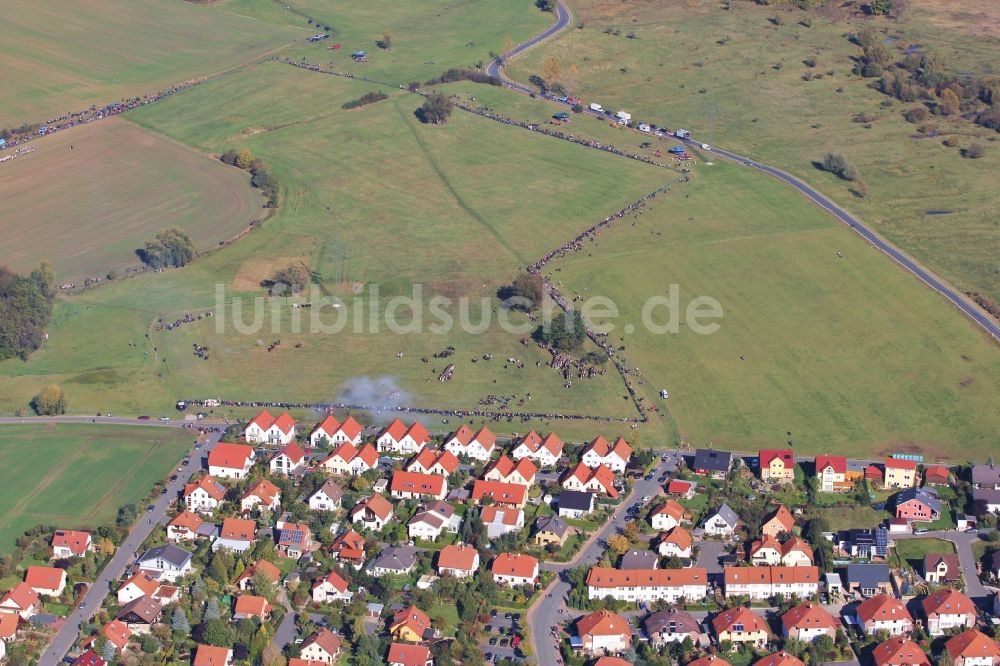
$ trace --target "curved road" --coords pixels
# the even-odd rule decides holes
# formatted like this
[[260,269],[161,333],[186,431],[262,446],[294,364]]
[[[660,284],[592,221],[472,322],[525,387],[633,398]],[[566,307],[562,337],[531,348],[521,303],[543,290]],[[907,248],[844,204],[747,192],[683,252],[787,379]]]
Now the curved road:
[[[859,235],[902,267],[949,301],[993,337],[995,341],[1000,341],[1000,323],[962,296],[956,289],[937,277],[821,193],[805,182],[779,169],[757,162],[733,152],[712,146],[710,152],[725,159],[759,169],[765,173],[791,186],[807,198],[850,227]],[[572,16],[562,0],[557,0],[557,20],[550,28],[516,47],[503,56],[492,61],[487,66],[487,73],[503,80],[506,87],[525,94],[532,94],[533,90],[528,86],[507,77],[503,69],[505,61],[552,37],[569,25]],[[701,142],[690,138],[677,140],[694,147],[701,147]],[[605,114],[585,108],[584,113],[593,117],[604,119]],[[563,105],[555,96],[545,94],[535,96]]]

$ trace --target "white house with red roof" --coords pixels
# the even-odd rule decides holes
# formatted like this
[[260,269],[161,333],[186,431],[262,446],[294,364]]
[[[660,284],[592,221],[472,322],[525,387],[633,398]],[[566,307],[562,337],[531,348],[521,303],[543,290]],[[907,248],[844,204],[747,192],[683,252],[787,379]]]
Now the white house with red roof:
[[41,606],[41,600],[39,594],[26,582],[21,582],[4,594],[0,600],[0,613],[7,613],[16,614],[26,620],[37,614]]
[[818,455],[815,459],[815,469],[819,490],[826,493],[841,492],[850,488],[852,484],[847,482],[847,456],[831,455]]
[[393,642],[390,646],[386,660],[387,666],[434,666],[434,661],[428,646],[399,643]]
[[351,510],[348,515],[352,522],[359,523],[364,527],[374,531],[381,531],[385,524],[393,518],[393,504],[380,495],[376,494],[360,500]]
[[93,543],[91,535],[87,532],[68,530],[56,530],[53,535],[51,544],[53,553],[51,558],[63,558],[80,557],[84,555],[89,551],[93,550]]
[[343,491],[333,480],[327,479],[308,499],[308,504],[310,509],[318,511],[333,511],[341,507]]
[[444,448],[457,457],[464,457],[484,462],[489,461],[495,449],[496,437],[489,429],[484,426],[474,433],[469,426],[463,424],[446,440]]
[[922,600],[921,605],[928,633],[932,636],[939,636],[944,634],[949,630],[971,628],[975,628],[978,612],[976,606],[968,596],[950,587],[945,587],[930,594]]
[[25,575],[25,580],[31,587],[36,592],[40,595],[58,597],[63,593],[67,582],[67,577],[66,570],[59,568],[44,566],[32,565],[27,568]]
[[693,549],[693,538],[691,534],[681,526],[675,526],[657,540],[657,549],[661,556],[668,557],[675,557],[687,559],[692,557]]
[[154,575],[140,570],[127,579],[118,589],[116,594],[119,605],[125,605],[138,598],[147,597],[153,598],[160,586],[160,582]]
[[267,479],[260,479],[251,486],[244,494],[241,499],[241,510],[245,513],[249,513],[256,507],[262,507],[272,511],[277,510],[281,502],[281,491],[274,483]]
[[245,479],[255,461],[256,456],[253,448],[247,445],[227,442],[219,442],[208,455],[209,475],[220,478],[239,479]]
[[497,584],[515,587],[534,584],[537,580],[539,575],[539,561],[532,556],[515,553],[503,553],[495,557],[491,565],[491,570],[494,580]]
[[275,418],[265,410],[261,412],[251,420],[244,431],[244,437],[247,442],[258,444],[264,444],[268,443],[282,445],[292,442],[296,435],[296,423],[289,413],[285,412]]
[[447,479],[443,476],[435,474],[425,474],[403,471],[393,472],[390,488],[390,495],[397,499],[418,499],[431,498],[443,500],[447,494]]
[[514,508],[523,508],[527,502],[528,492],[528,487],[520,484],[505,483],[496,481],[476,480],[473,485],[470,501],[476,503],[481,503],[488,498],[496,505]]
[[331,473],[339,475],[352,475],[357,476],[377,467],[379,456],[375,447],[370,444],[365,444],[359,448],[352,443],[342,443],[323,460],[317,466]]
[[273,474],[291,475],[304,469],[306,462],[306,458],[305,451],[294,441],[283,446],[279,451],[269,462],[270,470]]
[[418,538],[433,541],[440,537],[443,532],[457,533],[461,525],[462,518],[451,505],[443,501],[438,500],[424,504],[409,521],[407,525],[408,534],[411,539]]
[[541,467],[554,466],[562,455],[564,443],[558,436],[551,432],[543,438],[533,430],[528,432],[511,451],[511,455],[516,461],[525,458],[530,458]]
[[429,446],[424,446],[405,466],[406,471],[424,474],[435,474],[447,476],[455,472],[459,467],[459,460],[454,454],[446,450],[440,451]]
[[183,500],[188,510],[204,514],[211,515],[225,498],[226,490],[220,483],[210,476],[203,476],[196,481],[185,485],[183,493]]
[[350,591],[346,581],[340,574],[335,571],[331,571],[324,576],[314,581],[312,587],[311,592],[313,601],[319,603],[329,603],[338,602],[344,604],[350,603],[353,597],[353,592]]
[[493,505],[482,507],[480,518],[487,531],[489,539],[495,539],[508,533],[521,531],[525,524],[524,512],[521,508],[503,507]]
[[117,652],[122,652],[127,646],[132,635],[132,631],[124,623],[116,619],[109,622],[103,626],[101,632],[109,642],[113,644]]
[[629,649],[631,645],[632,630],[627,620],[615,613],[605,610],[598,610],[582,617],[576,621],[576,629],[583,651],[589,654],[613,654],[622,652]]
[[392,452],[407,455],[417,453],[422,447],[430,442],[430,436],[423,424],[418,421],[409,426],[397,418],[381,431],[376,440],[378,452]]
[[350,415],[341,424],[333,415],[329,415],[317,425],[309,435],[309,442],[312,447],[316,447],[325,439],[329,444],[338,445],[345,443],[350,443],[356,445],[360,443],[363,430],[362,426]]
[[167,525],[167,541],[175,543],[197,540],[200,536],[199,531],[204,523],[203,519],[196,513],[191,511],[183,511],[169,521]]
[[308,660],[318,661],[325,664],[335,664],[340,654],[341,648],[341,641],[338,636],[328,629],[322,629],[307,638],[301,645],[301,657]]
[[587,467],[594,468],[604,464],[615,472],[624,473],[632,454],[631,446],[620,436],[611,445],[604,437],[599,435],[587,445],[582,454],[580,459]]
[[650,515],[651,524],[653,528],[662,531],[666,531],[671,530],[680,525],[684,518],[684,507],[674,500],[670,499],[655,509]]
[[450,576],[458,578],[465,578],[473,576],[478,569],[480,562],[479,552],[476,548],[463,544],[445,546],[438,553],[436,567],[439,574],[443,576]]
[[885,631],[890,635],[895,636],[911,633],[914,624],[911,616],[903,603],[895,598],[885,593],[881,593],[865,600],[855,608],[855,614],[857,621],[864,633],[872,635],[881,630]]
[[836,631],[840,626],[840,622],[820,605],[812,603],[803,603],[789,609],[781,616],[782,634],[785,638],[796,639],[809,644],[822,636],[828,636],[832,639],[836,637]]
[[974,629],[970,629],[950,638],[945,644],[945,648],[949,654],[955,666],[1000,666],[1000,647],[995,640]]
[[619,494],[614,484],[615,478],[614,472],[608,466],[600,465],[594,468],[589,468],[581,462],[574,469],[565,471],[561,479],[562,487],[569,490],[584,491],[603,493],[612,498],[617,498]]
[[486,480],[518,484],[530,487],[535,482],[538,469],[530,458],[523,458],[515,462],[506,455],[502,456],[488,465],[482,478]]

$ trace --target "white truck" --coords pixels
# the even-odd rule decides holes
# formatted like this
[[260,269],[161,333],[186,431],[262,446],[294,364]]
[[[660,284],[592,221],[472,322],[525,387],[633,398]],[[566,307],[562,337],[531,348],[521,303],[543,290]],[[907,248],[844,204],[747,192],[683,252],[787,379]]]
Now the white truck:
[[679,129],[675,131],[675,136],[680,139],[686,139],[690,138],[690,132],[684,129]]
[[598,112],[603,112],[603,108],[601,104],[594,102],[593,102],[589,104],[589,106],[590,110]]
[[619,111],[616,113],[616,117],[622,124],[629,124],[632,118],[630,113],[623,111]]

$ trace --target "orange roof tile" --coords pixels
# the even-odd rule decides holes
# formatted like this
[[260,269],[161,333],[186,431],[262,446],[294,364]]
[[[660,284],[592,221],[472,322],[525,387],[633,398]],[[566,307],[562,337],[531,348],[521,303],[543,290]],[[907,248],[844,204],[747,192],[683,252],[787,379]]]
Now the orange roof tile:
[[527,555],[512,553],[502,553],[493,560],[491,567],[491,572],[495,574],[525,578],[530,578],[537,575],[539,561],[534,557]]
[[602,588],[633,587],[654,587],[707,586],[708,577],[706,568],[694,567],[679,569],[648,569],[626,570],[598,567],[592,567],[588,573],[587,580],[587,586]]
[[65,583],[66,579],[66,573],[64,569],[45,566],[32,565],[28,567],[25,576],[25,581],[33,588],[38,589],[55,590]]
[[478,550],[471,546],[462,544],[458,545],[447,545],[438,552],[437,565],[438,569],[445,568],[466,571],[472,571],[476,566],[476,562],[478,558]]
[[208,455],[208,462],[209,466],[220,467],[230,469],[241,469],[245,468],[253,455],[253,448],[247,445],[225,442],[220,442],[215,447]]
[[584,616],[576,622],[577,632],[580,637],[588,636],[620,636],[631,637],[631,630],[627,621],[615,613],[605,610],[600,610]]
[[183,511],[168,522],[168,526],[185,528],[191,531],[196,531],[204,522],[198,514],[190,511]]
[[229,648],[199,644],[196,649],[193,662],[193,666],[227,666],[231,651]]
[[856,615],[865,623],[876,621],[886,621],[904,619],[912,621],[912,618],[904,605],[898,600],[885,593],[881,593],[863,601],[856,609]]
[[907,638],[897,637],[880,644],[873,649],[872,656],[876,666],[930,666],[930,661],[921,648],[915,643]]
[[764,619],[755,614],[746,607],[740,606],[723,611],[717,614],[712,620],[712,625],[717,635],[723,632],[731,630],[733,626],[739,624],[743,625],[743,631],[748,632],[755,632],[762,631],[770,635],[767,623]]
[[785,612],[781,617],[782,624],[786,629],[829,629],[834,630],[839,626],[839,622],[829,613],[819,605],[811,603],[802,603]]
[[435,474],[425,474],[413,472],[398,471],[393,473],[390,488],[390,492],[398,492],[437,496],[444,492],[446,480],[444,476]]
[[268,601],[263,597],[245,594],[242,594],[237,597],[234,607],[234,614],[239,614],[247,616],[255,616],[263,619],[266,615],[268,611]]
[[489,496],[496,503],[520,506],[525,502],[528,488],[524,485],[493,481],[475,480],[470,500],[478,502]]
[[202,489],[212,498],[220,502],[224,499],[226,490],[220,483],[210,476],[203,476],[196,481],[185,485],[183,493],[185,497],[197,490]]
[[254,538],[257,526],[255,520],[232,518],[226,518],[223,522],[220,534],[221,538],[238,540],[243,541],[250,541]]
[[88,532],[68,530],[56,530],[52,537],[52,548],[59,547],[68,548],[75,555],[79,556],[85,554],[91,543],[91,536]]
[[947,640],[945,646],[954,661],[960,658],[976,658],[981,659],[992,658],[994,665],[1000,660],[1000,648],[996,641],[975,629],[969,629]]

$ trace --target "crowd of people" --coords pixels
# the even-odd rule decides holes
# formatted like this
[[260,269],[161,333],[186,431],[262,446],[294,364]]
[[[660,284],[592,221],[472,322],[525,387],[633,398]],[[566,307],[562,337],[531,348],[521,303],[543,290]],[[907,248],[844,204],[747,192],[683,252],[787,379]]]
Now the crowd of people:
[[524,423],[539,419],[545,423],[562,420],[637,423],[647,419],[632,419],[624,417],[536,412],[501,412],[474,409],[458,410],[366,404],[355,404],[342,402],[332,403],[306,403],[296,402],[213,400],[190,399],[178,402],[178,408],[182,409],[190,405],[205,406],[209,402],[214,406],[262,409],[309,409],[324,413],[334,410],[365,411],[377,414],[387,413],[414,414],[466,418],[486,418],[494,420],[512,422],[515,418]]
[[156,319],[155,330],[160,331],[171,331],[185,324],[191,323],[212,317],[212,310],[194,315],[188,312],[182,317],[171,322],[166,322],[161,318]]
[[43,124],[27,125],[32,130],[24,132],[13,132],[7,142],[7,148],[23,144],[36,138],[105,118],[114,116],[129,110],[159,101],[166,97],[201,83],[205,79],[199,79],[175,85],[159,91],[141,96],[128,98],[99,107],[93,105],[85,110],[65,114],[49,120]]

